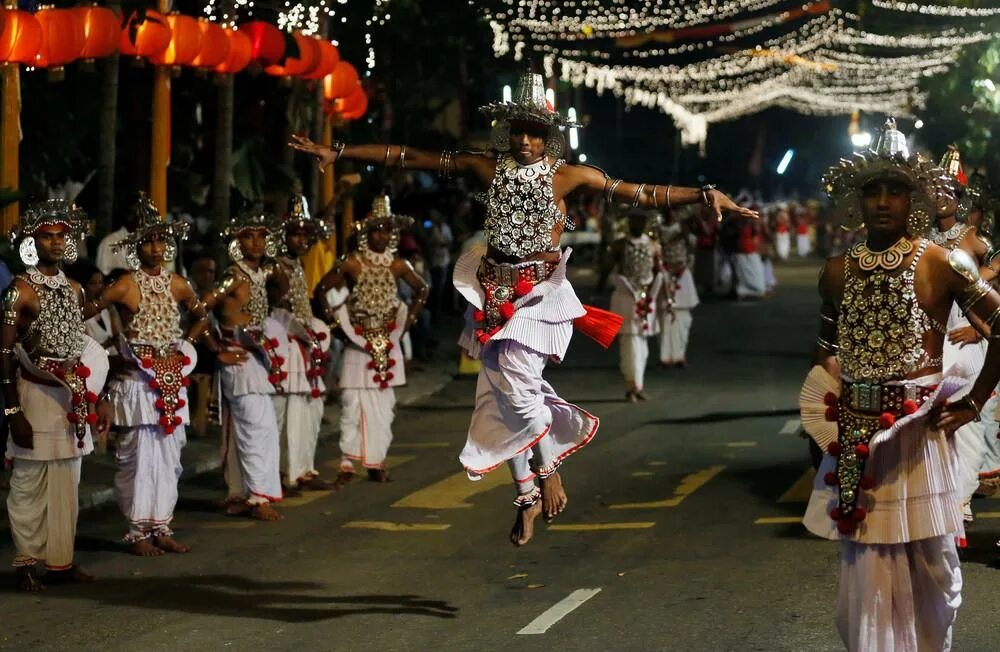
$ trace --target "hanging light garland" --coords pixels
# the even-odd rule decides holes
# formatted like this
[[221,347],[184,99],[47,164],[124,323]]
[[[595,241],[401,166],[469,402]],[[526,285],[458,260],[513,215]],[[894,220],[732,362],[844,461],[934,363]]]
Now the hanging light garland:
[[1000,7],[986,8],[978,8],[929,4],[921,2],[905,2],[898,0],[872,0],[872,5],[877,8],[887,10],[909,13],[917,13],[925,15],[967,18],[968,17],[985,17],[1000,16]]

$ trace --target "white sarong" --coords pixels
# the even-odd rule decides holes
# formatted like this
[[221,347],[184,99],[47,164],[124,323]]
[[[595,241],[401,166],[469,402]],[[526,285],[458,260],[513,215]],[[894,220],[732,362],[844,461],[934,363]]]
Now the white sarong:
[[662,313],[661,319],[660,342],[660,362],[668,365],[680,362],[686,362],[686,350],[688,345],[691,326],[693,322],[693,316],[690,310],[682,309],[675,309],[672,314]]
[[78,488],[80,476],[81,458],[41,461],[15,458],[10,479],[10,488],[7,500],[7,507],[16,554],[13,565],[17,567],[34,565],[43,561],[49,570],[65,570],[72,567],[78,514]]
[[812,245],[809,233],[805,234],[797,234],[796,239],[796,243],[797,255],[800,257],[807,257],[811,253]]
[[301,480],[307,480],[320,474],[314,467],[318,436],[322,421],[324,403],[322,398],[316,398],[303,394],[273,395],[274,406],[281,439],[282,471],[286,482],[290,485]]
[[384,462],[393,437],[392,426],[395,413],[396,398],[394,389],[390,387],[386,389],[352,388],[343,389],[341,395],[340,448],[345,461],[360,461],[366,469],[384,469]]
[[178,482],[182,473],[181,451],[186,442],[186,431],[183,425],[177,426],[173,433],[168,435],[160,425],[142,425],[131,428],[119,440],[115,456],[118,468],[115,478],[115,487],[119,506],[129,525],[129,530],[124,539],[125,543],[131,544],[153,536],[169,536],[173,534],[170,526],[178,497]]
[[758,298],[763,296],[767,290],[763,261],[758,253],[738,253],[733,256],[736,280],[736,295],[741,298]]
[[[954,437],[958,464],[959,496],[960,504],[968,503],[980,485],[979,474],[982,468],[988,452],[986,433],[987,421],[974,421],[964,425],[955,432]],[[983,340],[969,344],[961,345],[950,343],[946,337],[943,349],[943,366],[947,368],[955,364],[962,368],[965,375],[971,378],[977,377],[984,366],[987,342]],[[949,315],[947,331],[970,326],[970,322],[966,319],[957,303],[953,303]],[[956,395],[956,400],[970,391],[971,386]]]
[[775,247],[777,255],[780,260],[786,260],[790,257],[791,243],[791,234],[787,231],[782,232],[777,232],[775,235]]

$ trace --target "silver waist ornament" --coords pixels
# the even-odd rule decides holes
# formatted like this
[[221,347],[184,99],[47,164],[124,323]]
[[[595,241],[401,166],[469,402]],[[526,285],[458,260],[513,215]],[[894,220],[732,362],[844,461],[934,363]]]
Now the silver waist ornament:
[[622,274],[637,291],[652,283],[654,276],[653,266],[654,262],[652,244],[646,236],[638,239],[628,239],[625,244],[621,267]]
[[360,256],[362,263],[362,269],[358,279],[348,298],[347,306],[353,323],[367,330],[371,328],[382,328],[394,319],[400,303],[396,281],[390,267],[394,257],[386,251],[380,254],[365,250]]
[[30,266],[21,278],[30,284],[38,296],[40,305],[39,315],[31,324],[27,330],[27,338],[38,337],[37,342],[30,354],[61,358],[77,358],[82,354],[84,339],[84,328],[78,292],[73,287],[62,271],[53,276],[48,276]]
[[161,349],[178,341],[181,336],[180,315],[177,303],[174,299],[171,290],[172,273],[163,269],[158,276],[149,275],[140,269],[131,272],[140,290],[139,307],[129,326],[135,341],[147,343]]
[[554,175],[564,162],[561,158],[551,165],[545,160],[526,166],[518,165],[510,155],[501,154],[498,158],[493,181],[486,195],[487,217],[485,221],[485,229],[489,245],[506,255],[520,258],[524,258],[536,253],[558,249],[552,242],[552,232],[556,225],[565,223],[566,219],[555,203],[552,183]]

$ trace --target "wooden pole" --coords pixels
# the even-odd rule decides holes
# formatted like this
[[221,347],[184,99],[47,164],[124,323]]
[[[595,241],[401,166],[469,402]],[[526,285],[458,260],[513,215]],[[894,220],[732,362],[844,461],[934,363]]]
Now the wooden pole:
[[[19,152],[20,130],[20,69],[18,64],[2,65],[2,115],[0,115],[0,187],[15,190],[19,189]],[[18,221],[19,207],[17,202],[13,202],[4,208],[0,217],[0,224],[4,233],[8,233]]]
[[101,62],[101,104],[99,117],[98,152],[97,231],[98,235],[102,237],[114,229],[113,219],[114,215],[116,149],[117,113],[117,101],[118,97],[120,56],[116,53]]
[[218,81],[216,123],[215,166],[212,191],[212,213],[215,231],[221,233],[228,224],[231,216],[230,211],[232,164],[234,100],[234,75],[221,75]]
[[[164,214],[167,210],[167,169],[170,157],[170,70],[166,66],[154,66],[153,75],[152,126],[150,166],[150,198],[156,207]],[[158,10],[165,15],[171,11],[171,0],[158,0]]]

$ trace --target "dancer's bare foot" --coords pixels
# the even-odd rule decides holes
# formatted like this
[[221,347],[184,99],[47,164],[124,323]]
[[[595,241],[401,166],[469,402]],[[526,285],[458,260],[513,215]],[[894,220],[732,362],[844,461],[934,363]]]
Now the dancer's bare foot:
[[182,554],[190,551],[191,547],[176,541],[171,535],[160,536],[154,537],[154,542],[155,546],[165,552]]
[[391,481],[391,478],[387,469],[368,469],[368,477],[370,481],[381,483],[386,483]]
[[154,545],[150,538],[146,538],[135,542],[129,545],[129,552],[134,555],[144,557],[152,557],[164,555],[164,551]]
[[323,481],[318,476],[314,476],[305,480],[300,480],[299,485],[302,489],[309,491],[326,491],[339,488],[334,481],[334,483]]
[[559,473],[555,473],[540,481],[542,495],[543,515],[546,521],[551,521],[566,508],[568,502],[568,498],[566,494]]
[[46,587],[41,581],[34,566],[23,566],[16,569],[16,587],[20,590],[26,592],[38,592],[44,590]]
[[334,484],[338,489],[345,486],[351,482],[354,476],[354,472],[345,470],[342,469],[338,474]]
[[232,502],[225,506],[225,514],[228,516],[240,516],[245,515],[250,512],[251,508],[244,500],[239,502]]
[[55,571],[49,570],[46,575],[46,581],[50,584],[77,583],[91,583],[97,581],[97,577],[85,571],[80,567],[75,565],[68,569]]
[[252,505],[250,508],[250,517],[257,520],[264,521],[276,521],[283,520],[284,516],[273,508],[269,503],[261,503],[263,504]]
[[533,505],[519,508],[515,522],[510,534],[510,539],[513,545],[520,547],[526,544],[533,537],[533,525],[535,520],[542,511],[542,502],[536,501]]
[[627,391],[625,397],[627,402],[632,403],[638,403],[638,398],[635,392],[631,391]]
[[637,391],[634,395],[638,400],[643,401],[649,400],[649,397],[642,391]]

